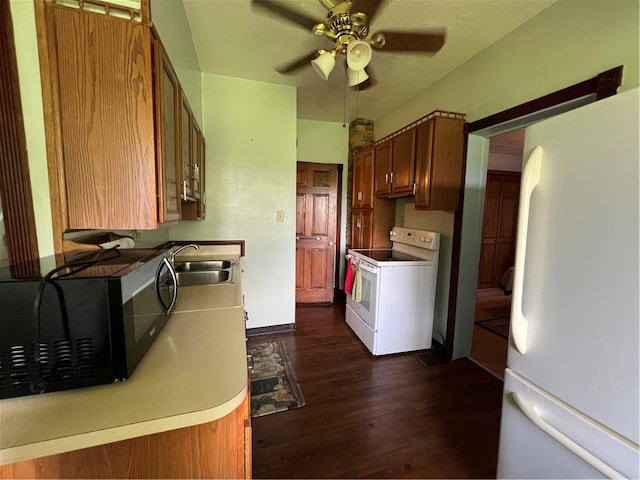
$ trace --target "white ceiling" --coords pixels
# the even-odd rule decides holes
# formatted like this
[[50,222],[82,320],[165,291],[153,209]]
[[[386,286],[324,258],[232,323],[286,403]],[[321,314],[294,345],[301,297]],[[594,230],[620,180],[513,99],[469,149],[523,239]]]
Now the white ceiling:
[[522,157],[524,147],[525,129],[516,129],[490,138],[490,152],[493,153],[507,154]]
[[[309,66],[291,75],[282,75],[274,70],[318,49],[331,47],[331,42],[264,11],[252,7],[250,0],[184,0],[185,11],[190,24],[200,68],[204,72],[271,83],[297,86],[298,118],[336,122],[348,121],[357,116],[374,120],[404,103],[460,65],[552,4],[556,0],[388,0],[378,12],[371,26],[371,31],[386,30],[415,30],[447,28],[446,45],[435,55],[374,52],[370,66],[374,71],[377,84],[368,90],[357,93],[349,89],[345,100],[345,73],[338,62],[328,81],[321,80]],[[318,0],[282,1],[289,7],[321,21],[326,17],[327,11]]]

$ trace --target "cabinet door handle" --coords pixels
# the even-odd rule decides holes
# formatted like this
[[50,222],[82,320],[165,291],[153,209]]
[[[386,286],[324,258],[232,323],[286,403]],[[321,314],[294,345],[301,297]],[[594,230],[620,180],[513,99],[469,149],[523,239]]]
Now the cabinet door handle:
[[187,199],[187,194],[186,189],[187,181],[185,180],[181,183],[183,183],[183,194],[182,192],[183,200],[186,201]]
[[414,195],[415,197],[416,191],[416,183],[414,182],[412,191],[412,195]]
[[359,219],[357,219],[356,224],[356,228],[361,228],[361,220]]
[[394,173],[392,171],[390,174],[390,181],[389,183],[393,184],[393,177]]
[[389,182],[389,175],[387,172],[385,175],[385,184],[387,184],[388,186]]

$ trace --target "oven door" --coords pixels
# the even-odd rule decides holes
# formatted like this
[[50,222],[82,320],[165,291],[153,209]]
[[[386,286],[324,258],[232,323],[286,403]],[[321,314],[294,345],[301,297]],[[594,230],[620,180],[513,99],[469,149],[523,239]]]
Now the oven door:
[[366,324],[374,331],[376,330],[376,312],[378,296],[378,275],[381,268],[363,261],[352,256],[352,260],[355,261],[359,268],[359,276],[361,280],[361,299],[357,303],[353,298],[354,289],[351,295],[347,295],[347,303]]

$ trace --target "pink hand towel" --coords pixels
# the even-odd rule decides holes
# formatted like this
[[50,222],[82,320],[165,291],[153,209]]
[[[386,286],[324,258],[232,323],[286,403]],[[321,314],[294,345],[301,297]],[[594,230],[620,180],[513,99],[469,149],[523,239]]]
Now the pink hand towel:
[[345,293],[347,294],[351,294],[353,285],[354,276],[351,259],[349,257],[348,259],[345,283]]

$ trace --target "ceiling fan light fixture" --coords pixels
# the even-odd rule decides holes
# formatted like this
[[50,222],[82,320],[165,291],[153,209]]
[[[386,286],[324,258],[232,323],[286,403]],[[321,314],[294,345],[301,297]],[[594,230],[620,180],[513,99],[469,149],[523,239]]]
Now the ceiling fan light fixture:
[[356,40],[350,42],[347,48],[347,63],[349,67],[354,70],[362,70],[368,65],[372,57],[372,51],[371,47],[366,41]]
[[311,61],[311,64],[314,70],[323,80],[327,81],[329,76],[335,65],[335,52],[331,51],[332,52],[322,51],[318,57]]
[[356,70],[349,67],[347,69],[348,85],[351,87],[361,84],[369,78],[369,76],[364,68]]

